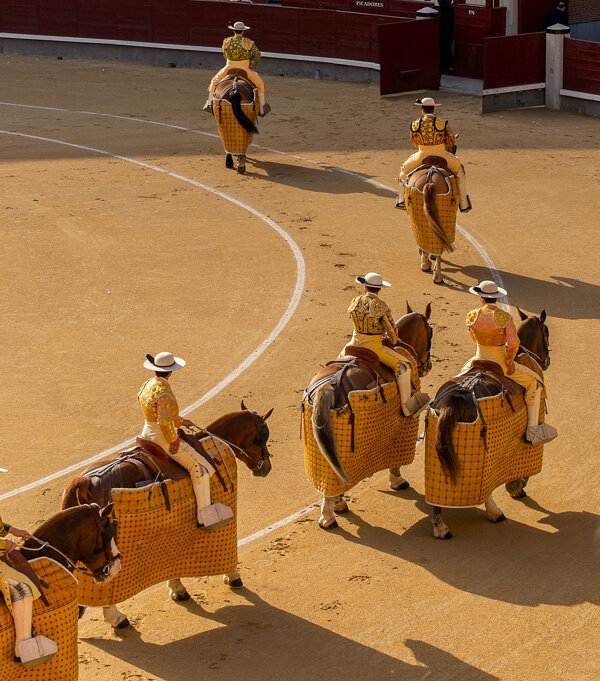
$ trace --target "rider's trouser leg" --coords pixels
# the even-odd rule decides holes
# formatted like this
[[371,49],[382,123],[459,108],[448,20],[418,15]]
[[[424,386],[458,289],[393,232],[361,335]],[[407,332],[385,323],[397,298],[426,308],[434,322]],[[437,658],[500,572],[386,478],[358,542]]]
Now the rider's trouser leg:
[[19,645],[23,641],[32,637],[32,617],[33,597],[32,592],[29,586],[20,582],[8,580],[12,604],[15,633],[15,655],[19,657]]
[[177,454],[169,454],[170,457],[189,472],[197,505],[197,520],[201,523],[200,509],[211,504],[210,483],[210,475],[214,474],[214,469],[207,460],[203,459],[193,448],[180,439],[179,448]]

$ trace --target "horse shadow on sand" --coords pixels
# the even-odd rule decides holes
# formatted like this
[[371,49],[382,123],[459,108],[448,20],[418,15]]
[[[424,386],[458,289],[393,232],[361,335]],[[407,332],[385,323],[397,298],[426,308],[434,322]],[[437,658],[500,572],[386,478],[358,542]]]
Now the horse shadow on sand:
[[350,172],[325,165],[312,165],[308,166],[270,161],[248,157],[246,161],[246,175],[252,177],[312,192],[340,194],[358,194],[367,193],[387,199],[392,207],[393,195],[389,190],[374,186],[360,177],[356,177]]
[[[376,679],[400,679],[404,681],[421,681],[426,678],[438,681],[457,679],[464,681],[500,681],[495,675],[489,674],[426,642],[408,639],[403,640],[420,664],[404,662],[271,605],[249,590],[237,592],[246,600],[246,604],[225,606],[214,613],[206,611],[194,600],[187,606],[190,611],[214,623],[214,627],[207,631],[163,645],[144,641],[140,633],[134,629],[127,630],[120,639],[86,638],[82,640],[165,681],[187,681],[208,678],[218,681],[238,679],[245,681],[317,681],[329,679],[343,679],[347,681],[364,681],[366,676]],[[402,641],[402,632],[399,624],[398,638]]]
[[[508,603],[527,606],[552,605],[571,606],[584,603],[600,604],[600,572],[597,567],[600,554],[600,516],[587,511],[571,511],[554,513],[542,507],[530,497],[518,501],[511,498],[500,487],[495,494],[495,500],[508,517],[505,522],[493,524],[488,521],[482,508],[444,509],[444,519],[453,532],[453,539],[444,541],[433,538],[430,518],[431,508],[420,494],[411,488],[402,494],[404,501],[411,499],[426,516],[402,533],[371,525],[353,512],[345,516],[345,522],[355,525],[357,536],[344,531],[343,524],[332,532],[341,534],[348,541],[358,543],[421,566],[442,581],[461,590]],[[535,527],[511,519],[511,505],[524,504],[534,511],[546,514]],[[398,498],[398,492],[380,491],[384,495]]]
[[[554,275],[547,281],[512,272],[499,270],[498,272],[507,291],[511,302],[524,311],[538,315],[543,308],[552,317],[567,319],[600,319],[600,286],[572,278]],[[444,259],[444,276],[446,281],[466,293],[470,286],[490,277],[489,267],[474,265],[462,266]],[[452,272],[471,279],[469,282],[461,281],[451,276]]]

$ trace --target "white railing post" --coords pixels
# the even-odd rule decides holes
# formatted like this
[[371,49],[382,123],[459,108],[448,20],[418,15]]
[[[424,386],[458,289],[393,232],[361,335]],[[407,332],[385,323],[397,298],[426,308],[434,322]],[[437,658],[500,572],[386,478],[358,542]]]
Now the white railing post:
[[570,29],[562,24],[554,24],[546,29],[546,55],[545,78],[545,106],[552,109],[560,110],[561,98],[560,91],[563,86],[564,52],[564,38],[569,35]]

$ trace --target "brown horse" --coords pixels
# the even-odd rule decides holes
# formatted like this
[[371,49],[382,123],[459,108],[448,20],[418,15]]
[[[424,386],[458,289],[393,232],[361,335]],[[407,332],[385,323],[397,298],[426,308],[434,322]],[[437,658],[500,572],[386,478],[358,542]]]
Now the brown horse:
[[440,284],[444,283],[441,266],[441,258],[444,251],[452,252],[455,235],[456,215],[459,203],[457,178],[448,169],[444,158],[432,156],[424,159],[423,164],[411,172],[405,184],[405,204],[414,235],[420,250],[422,271],[430,272],[432,268],[431,260],[434,259],[433,276],[434,283]]
[[[343,483],[347,485],[348,479],[340,461],[330,413],[332,409],[337,409],[346,405],[347,393],[354,390],[369,390],[377,385],[382,377],[374,377],[373,372],[358,364],[347,367],[343,373],[343,390],[335,390],[331,383],[324,379],[335,375],[342,370],[338,364],[329,364],[322,369],[311,379],[307,391],[314,385],[320,383],[312,395],[312,428],[314,437],[323,456]],[[431,303],[427,304],[424,314],[413,312],[407,302],[407,314],[396,322],[398,337],[402,344],[409,347],[416,358],[419,376],[423,376],[429,372],[431,367],[430,351],[433,331],[428,322],[431,311]],[[336,526],[333,512],[344,513],[349,509],[341,494],[334,498],[323,496],[319,525],[326,530]],[[409,485],[402,476],[399,468],[393,468],[389,471],[391,488],[395,490],[406,489]],[[396,381],[393,371],[382,365],[378,366],[384,380],[390,382]]]
[[[270,434],[266,421],[272,413],[273,409],[262,415],[247,409],[242,400],[241,411],[227,413],[212,422],[195,436],[202,437],[210,433],[229,444],[236,457],[257,477],[266,477],[271,471],[271,456],[267,445]],[[118,453],[115,457],[97,462],[91,466],[79,477],[70,482],[63,493],[62,506],[68,508],[89,501],[98,501],[110,497],[111,489],[115,487],[132,488],[146,479],[144,468],[129,460],[109,466],[106,471],[97,476],[90,474],[120,459]],[[125,628],[129,623],[126,616],[114,606],[105,606],[104,617],[114,628]],[[172,600],[185,601],[191,597],[179,579],[170,579],[168,585]],[[225,576],[225,581],[232,589],[244,586],[237,570]],[[181,469],[175,462],[169,461],[177,469]],[[187,474],[182,468],[181,473]]]
[[[478,411],[472,396],[478,399],[500,394],[502,387],[498,381],[480,373],[477,381],[469,383],[469,392],[463,388],[460,383],[446,384],[438,392],[432,406],[439,414],[436,443],[436,450],[443,471],[454,484],[460,472],[460,462],[452,440],[452,433],[459,422],[472,423],[478,419]],[[549,331],[545,323],[546,313],[543,309],[539,317],[529,316],[517,308],[522,321],[517,330],[521,344],[516,360],[526,362],[528,357],[533,359],[543,371],[550,366]],[[432,517],[435,538],[451,539],[451,532],[443,520],[441,506],[433,506]],[[522,478],[506,483],[505,488],[514,499],[526,496],[524,488],[529,478]],[[500,522],[506,518],[495,503],[491,494],[485,502],[488,519],[492,522]]]
[[224,78],[220,80],[215,89],[213,97],[212,109],[226,154],[226,168],[233,168],[233,154],[237,154],[237,173],[245,174],[246,150],[252,139],[253,134],[259,134],[256,125],[258,110],[253,83],[247,79],[247,73],[242,69],[231,69]]
[[[71,572],[75,570],[85,571],[93,577],[96,582],[106,582],[112,580],[121,569],[121,559],[116,543],[116,527],[110,516],[113,506],[109,504],[102,508],[96,504],[87,504],[58,512],[36,529],[32,538],[25,541],[20,551],[29,560],[43,556],[53,559]],[[79,563],[83,564],[86,568],[80,568]]]

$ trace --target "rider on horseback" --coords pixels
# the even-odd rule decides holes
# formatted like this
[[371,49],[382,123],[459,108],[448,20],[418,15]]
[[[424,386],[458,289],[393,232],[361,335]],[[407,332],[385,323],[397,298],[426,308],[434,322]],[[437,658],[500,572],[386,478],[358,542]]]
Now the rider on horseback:
[[[459,207],[461,212],[468,212],[472,207],[470,199],[466,192],[466,184],[464,168],[459,160],[454,154],[456,147],[456,138],[447,121],[437,118],[434,114],[435,106],[442,106],[436,103],[433,98],[426,97],[414,103],[422,108],[422,117],[411,124],[411,143],[419,150],[408,158],[401,167],[399,178],[400,182],[406,180],[410,172],[422,164],[423,159],[429,156],[438,156],[445,159],[449,170],[457,177],[460,200]],[[396,206],[405,209],[404,200],[400,197]]]
[[10,596],[15,632],[15,660],[23,663],[29,668],[48,661],[52,658],[56,651],[56,643],[44,637],[32,637],[32,615],[33,601],[41,596],[39,589],[33,581],[19,570],[7,563],[10,559],[10,554],[15,548],[15,544],[12,540],[3,538],[8,534],[26,539],[30,537],[29,531],[19,529],[9,524],[4,524],[0,517],[0,576],[7,586]]
[[[392,349],[383,344],[384,333],[393,345],[397,343],[398,337],[391,311],[388,305],[377,296],[381,288],[392,286],[388,282],[383,280],[380,274],[372,272],[358,277],[354,281],[365,286],[365,293],[353,299],[348,309],[348,313],[354,323],[354,331],[349,345],[354,345],[366,348],[374,352],[382,363],[393,370],[399,386],[402,409],[404,416],[416,416],[429,404],[429,395],[417,391],[411,398],[411,371],[401,356]],[[340,356],[345,355],[345,347]]]
[[148,354],[143,366],[155,372],[155,376],[144,383],[138,394],[138,398],[145,418],[145,423],[141,436],[156,443],[175,461],[189,472],[197,505],[197,518],[199,526],[204,526],[200,511],[211,504],[210,483],[209,476],[215,473],[214,467],[191,446],[179,437],[176,429],[182,426],[189,427],[194,425],[191,421],[180,416],[178,404],[168,380],[172,372],[185,367],[185,361],[167,352],[160,352],[154,357]]
[[265,103],[265,85],[262,79],[255,70],[261,58],[261,54],[255,43],[250,39],[244,36],[244,32],[251,29],[244,22],[238,21],[227,27],[234,31],[234,35],[224,39],[222,47],[224,56],[227,61],[226,65],[213,77],[208,88],[209,94],[207,101],[203,107],[204,111],[212,112],[212,100],[217,83],[225,76],[230,69],[235,68],[246,70],[248,80],[252,82],[257,89],[259,104],[259,115],[263,116],[270,112],[271,106]]
[[549,442],[557,436],[557,431],[547,423],[539,423],[539,416],[542,387],[533,371],[514,361],[520,344],[515,325],[510,314],[496,306],[495,300],[506,295],[506,291],[491,281],[484,281],[468,290],[479,297],[484,306],[472,310],[468,314],[466,320],[472,339],[477,345],[477,353],[463,368],[468,369],[474,359],[489,360],[499,365],[505,375],[524,388],[528,415],[528,421],[525,439],[535,446]]

